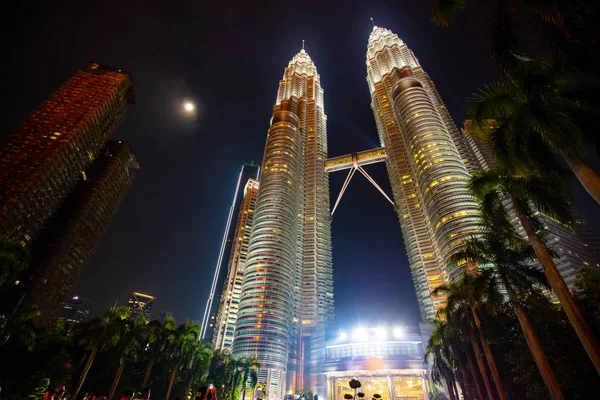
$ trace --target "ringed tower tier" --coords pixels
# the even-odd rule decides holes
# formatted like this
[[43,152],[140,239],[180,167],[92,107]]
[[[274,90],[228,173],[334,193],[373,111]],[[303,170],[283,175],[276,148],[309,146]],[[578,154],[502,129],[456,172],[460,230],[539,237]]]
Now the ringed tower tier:
[[432,319],[437,309],[444,305],[446,298],[432,296],[431,292],[439,285],[459,278],[464,266],[453,266],[448,263],[449,257],[460,249],[466,239],[480,231],[477,203],[467,188],[469,173],[475,165],[472,154],[466,147],[435,86],[413,53],[397,35],[384,28],[374,26],[369,39],[366,57],[367,79],[372,99],[372,106],[381,143],[386,149],[387,157],[386,164],[421,313],[424,319]]

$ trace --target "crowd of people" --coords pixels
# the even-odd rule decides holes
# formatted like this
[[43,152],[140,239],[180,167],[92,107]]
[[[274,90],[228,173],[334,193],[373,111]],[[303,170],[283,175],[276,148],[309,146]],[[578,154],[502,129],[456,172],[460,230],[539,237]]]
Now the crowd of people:
[[[61,386],[56,388],[48,388],[40,400],[69,400],[67,396],[65,386]],[[148,387],[137,392],[132,390],[125,391],[120,400],[150,400],[151,389]],[[201,387],[197,392],[194,400],[217,400],[216,389],[212,384],[207,387]],[[84,393],[80,400],[107,400],[106,396],[98,396],[95,394],[88,392],[84,392]],[[179,397],[174,400],[181,400],[181,398]]]

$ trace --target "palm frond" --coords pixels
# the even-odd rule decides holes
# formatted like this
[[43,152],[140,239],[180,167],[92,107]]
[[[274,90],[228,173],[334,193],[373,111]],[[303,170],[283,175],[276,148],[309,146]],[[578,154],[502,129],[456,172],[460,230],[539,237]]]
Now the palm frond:
[[466,4],[465,0],[435,0],[433,8],[430,19],[433,23],[442,26],[448,26],[455,21],[457,17],[461,15],[464,11]]

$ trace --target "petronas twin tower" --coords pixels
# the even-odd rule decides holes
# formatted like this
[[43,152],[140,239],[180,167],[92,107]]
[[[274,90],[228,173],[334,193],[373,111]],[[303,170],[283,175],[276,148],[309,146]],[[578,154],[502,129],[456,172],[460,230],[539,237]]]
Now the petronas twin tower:
[[[300,389],[311,390],[323,399],[325,383],[320,370],[325,354],[325,330],[334,315],[330,203],[327,163],[327,141],[323,91],[315,65],[303,48],[290,62],[281,81],[267,138],[244,270],[234,332],[232,352],[235,356],[259,359],[261,367],[259,377],[270,399],[279,399]],[[465,239],[478,231],[475,200],[468,194],[467,185],[471,158],[435,87],[412,52],[396,35],[384,28],[374,27],[369,40],[367,54],[367,79],[372,97],[372,106],[382,147],[378,152],[386,164],[423,319],[430,319],[445,299],[430,296],[434,288],[458,275],[461,268],[450,269],[446,261]],[[355,165],[361,164],[360,157],[350,157]]]

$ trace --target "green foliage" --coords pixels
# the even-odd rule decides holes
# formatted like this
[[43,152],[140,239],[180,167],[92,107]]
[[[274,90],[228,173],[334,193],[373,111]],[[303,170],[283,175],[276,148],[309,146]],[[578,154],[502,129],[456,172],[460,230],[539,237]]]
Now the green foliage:
[[0,238],[0,293],[2,293],[14,286],[15,282],[19,275],[21,273],[28,269],[31,264],[31,255],[27,247],[4,238]]
[[42,398],[49,387],[50,385],[50,379],[48,378],[44,378],[39,381],[38,385],[32,392],[28,397],[29,400],[38,400]]

